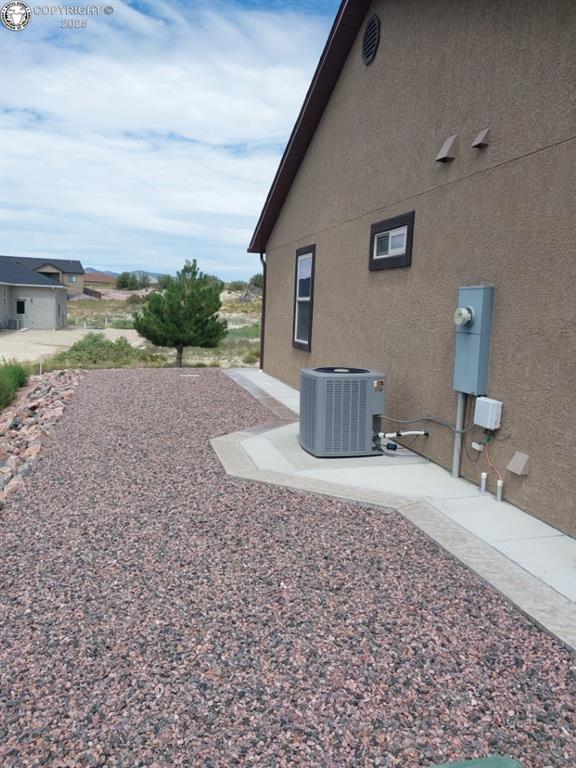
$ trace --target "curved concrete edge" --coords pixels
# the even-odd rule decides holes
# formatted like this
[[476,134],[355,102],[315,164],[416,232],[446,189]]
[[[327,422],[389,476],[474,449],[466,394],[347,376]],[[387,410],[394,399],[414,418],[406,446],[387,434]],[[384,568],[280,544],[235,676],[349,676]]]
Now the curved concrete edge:
[[[382,493],[349,485],[337,484],[312,478],[277,471],[258,467],[243,448],[241,442],[252,436],[251,430],[246,430],[210,440],[213,448],[228,475],[286,487],[297,490],[335,497],[355,502],[359,502],[381,507],[384,511],[394,509],[414,501],[415,499],[393,495],[383,495]],[[275,423],[271,428],[275,428],[279,425]]]
[[485,542],[436,510],[426,502],[420,501],[400,507],[397,511],[409,520],[450,554],[472,570],[484,581],[492,586],[539,626],[553,635],[572,650],[576,652],[576,605],[568,599]]
[[[240,478],[284,487],[303,492],[320,494],[379,507],[385,512],[395,510],[412,523],[454,557],[472,570],[484,581],[493,587],[539,626],[557,638],[572,651],[576,653],[576,605],[491,546],[439,512],[426,501],[382,493],[352,486],[338,485],[316,479],[259,468],[244,450],[241,443],[255,433],[249,429],[212,439],[211,445],[228,475]],[[277,422],[266,427],[271,429],[279,426]],[[261,426],[258,431],[266,431]]]

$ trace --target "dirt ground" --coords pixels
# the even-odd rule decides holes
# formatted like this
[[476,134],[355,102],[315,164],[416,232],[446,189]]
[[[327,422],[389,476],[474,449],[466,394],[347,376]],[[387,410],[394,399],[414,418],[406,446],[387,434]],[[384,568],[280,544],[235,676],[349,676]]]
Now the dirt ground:
[[[42,358],[59,352],[70,347],[78,340],[91,331],[88,329],[71,327],[54,331],[50,330],[0,331],[0,358],[13,359],[20,361],[36,361]],[[115,340],[123,335],[129,342],[136,346],[143,346],[144,340],[133,330],[108,329],[101,331],[108,339]]]

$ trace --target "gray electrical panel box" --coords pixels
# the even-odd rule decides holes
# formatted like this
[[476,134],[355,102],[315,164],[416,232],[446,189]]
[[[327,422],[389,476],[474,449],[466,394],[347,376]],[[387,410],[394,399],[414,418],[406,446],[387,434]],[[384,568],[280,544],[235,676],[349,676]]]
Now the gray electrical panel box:
[[453,389],[459,392],[476,395],[485,395],[487,391],[494,294],[494,286],[471,286],[460,288],[458,307],[453,315],[456,326],[456,343],[454,367]]

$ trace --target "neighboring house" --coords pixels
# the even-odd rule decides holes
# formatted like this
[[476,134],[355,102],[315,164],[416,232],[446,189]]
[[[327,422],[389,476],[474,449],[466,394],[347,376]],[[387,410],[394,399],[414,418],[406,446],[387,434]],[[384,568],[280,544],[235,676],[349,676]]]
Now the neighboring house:
[[[503,423],[490,449],[505,482],[504,498],[562,529],[576,534],[576,268],[576,127],[573,96],[576,79],[576,5],[573,0],[486,0],[482,3],[398,0],[343,1],[248,249],[266,259],[262,365],[267,373],[297,387],[300,368],[330,365],[366,367],[386,372],[387,414],[396,419],[414,419],[429,415],[454,425],[457,394],[452,388],[456,333],[453,318],[460,287],[487,283],[496,287],[487,395],[503,402]],[[409,447],[446,467],[452,466],[452,430],[429,422],[430,436],[414,438]],[[474,451],[470,443],[484,438],[481,428],[465,434],[461,473],[477,484],[487,456]],[[524,475],[505,470],[516,450],[529,455]],[[469,397],[466,424],[470,423],[473,401]],[[402,424],[386,421],[387,429],[400,429]]]
[[94,288],[100,290],[113,290],[116,285],[116,278],[105,273],[93,271],[87,271],[84,276],[84,285],[90,288]]
[[21,265],[38,273],[66,287],[67,292],[69,296],[75,296],[83,293],[84,274],[84,270],[80,261],[76,260],[51,259],[41,258],[17,257],[11,257],[18,261]]
[[54,280],[22,266],[15,258],[0,256],[0,329],[8,329],[17,330],[22,328],[45,329],[57,329],[65,326],[67,321],[67,298],[65,286],[55,284]]

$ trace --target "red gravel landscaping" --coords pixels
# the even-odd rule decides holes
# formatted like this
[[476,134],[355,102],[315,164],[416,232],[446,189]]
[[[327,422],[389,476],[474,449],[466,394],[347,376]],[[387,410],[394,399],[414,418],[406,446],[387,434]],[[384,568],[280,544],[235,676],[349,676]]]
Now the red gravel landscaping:
[[273,419],[273,415],[218,370],[198,371],[199,378],[182,377],[176,369],[89,372],[82,382],[23,491],[14,494],[0,513],[1,546],[0,689],[0,766],[89,766],[220,768],[228,766],[400,766],[410,768],[498,753],[517,757],[528,768],[574,768],[576,764],[576,658],[396,513],[226,477],[208,439]]

